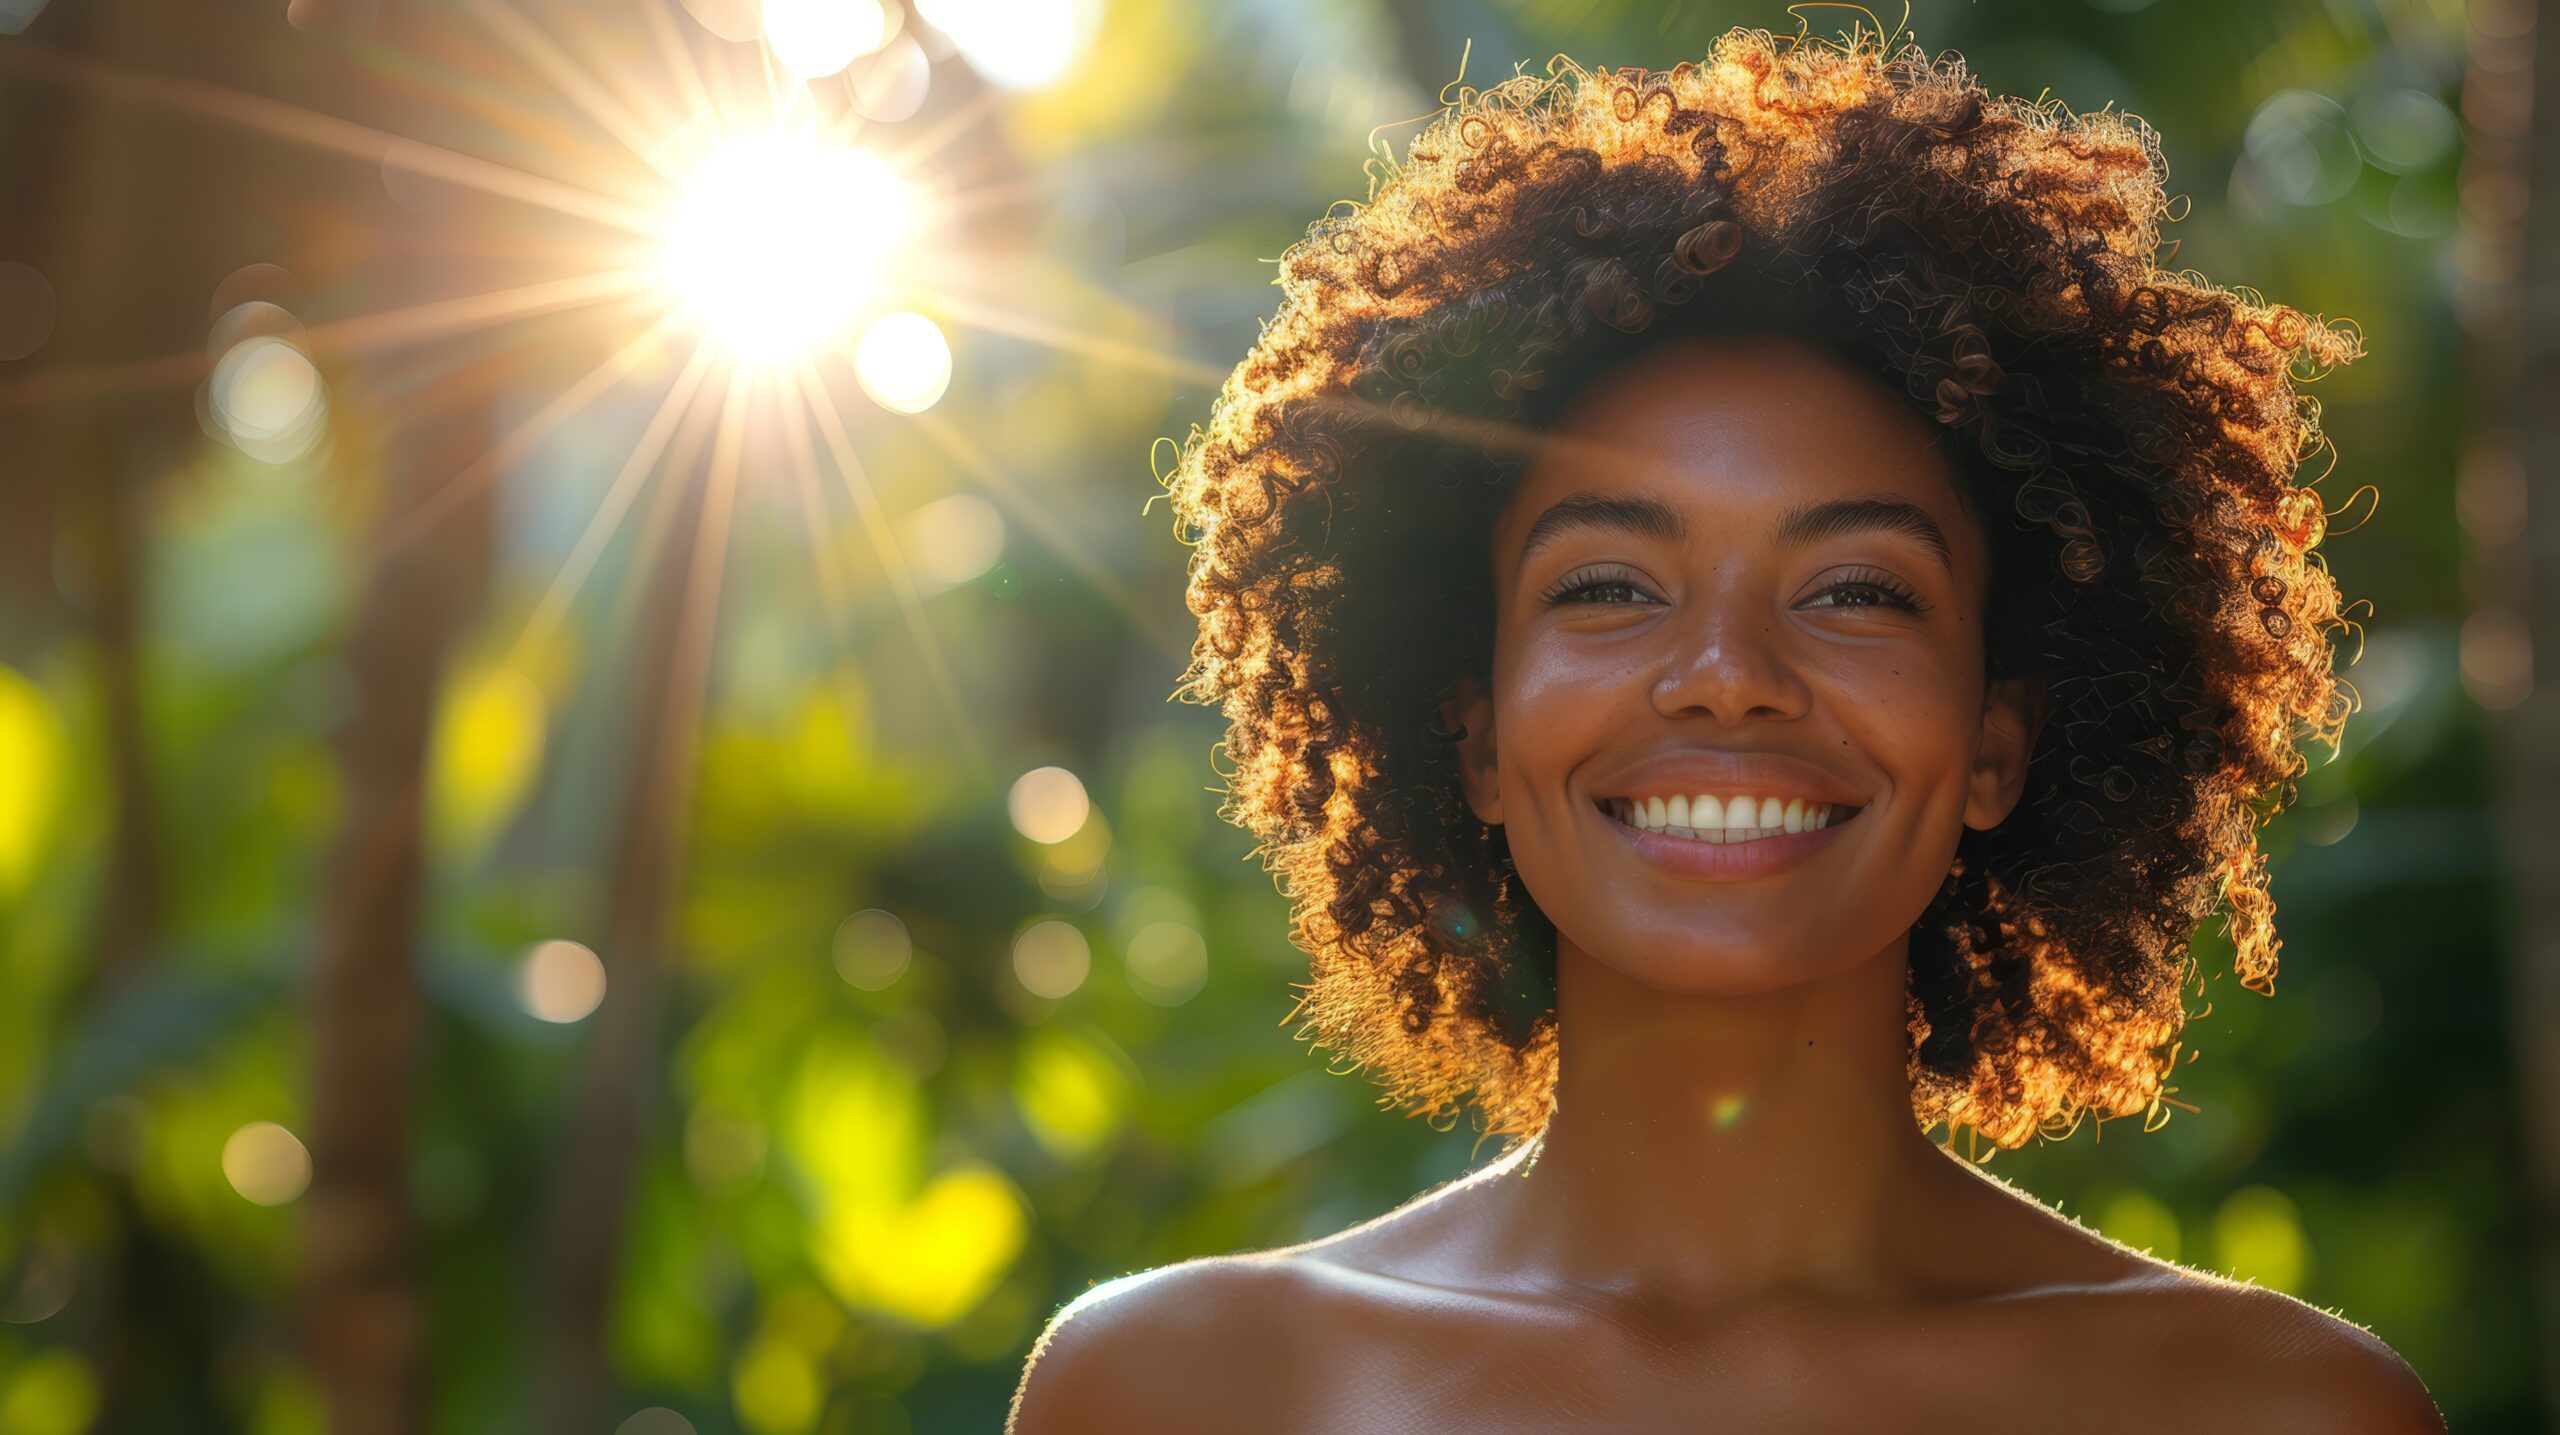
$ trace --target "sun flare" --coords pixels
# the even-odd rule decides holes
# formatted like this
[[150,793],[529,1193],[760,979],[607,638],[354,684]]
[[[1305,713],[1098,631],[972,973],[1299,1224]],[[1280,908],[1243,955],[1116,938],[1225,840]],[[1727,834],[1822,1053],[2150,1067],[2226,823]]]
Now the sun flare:
[[661,275],[682,314],[745,360],[770,361],[791,357],[846,333],[886,287],[887,271],[914,224],[915,196],[908,182],[876,154],[802,133],[778,130],[743,134],[710,151],[682,189],[665,227]]

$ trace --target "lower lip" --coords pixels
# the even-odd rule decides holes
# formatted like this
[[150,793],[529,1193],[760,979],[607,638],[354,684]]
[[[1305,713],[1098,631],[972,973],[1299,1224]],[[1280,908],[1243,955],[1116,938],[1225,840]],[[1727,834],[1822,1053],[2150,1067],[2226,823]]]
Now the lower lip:
[[1835,841],[1854,817],[1820,828],[1765,837],[1739,843],[1714,843],[1639,830],[1600,812],[1598,819],[1608,824],[1644,858],[1681,876],[1714,880],[1741,880],[1777,874],[1800,864]]

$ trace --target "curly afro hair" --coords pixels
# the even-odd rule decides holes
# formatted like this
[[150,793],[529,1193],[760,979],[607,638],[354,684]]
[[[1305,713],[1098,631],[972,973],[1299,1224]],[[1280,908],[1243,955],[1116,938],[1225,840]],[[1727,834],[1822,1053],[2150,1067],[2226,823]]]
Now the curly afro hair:
[[2316,553],[2329,511],[2295,473],[2326,444],[2304,382],[2362,352],[2354,331],[2154,263],[2168,201],[2156,135],[2138,118],[1990,97],[1953,53],[1934,58],[1861,32],[1835,44],[1736,29],[1700,65],[1588,72],[1567,61],[1458,98],[1375,176],[1367,203],[1340,202],[1280,259],[1281,303],[1169,477],[1199,630],[1184,695],[1224,708],[1229,819],[1251,830],[1293,904],[1293,938],[1312,958],[1298,1034],[1368,1072],[1390,1103],[1445,1126],[1471,1101],[1489,1133],[1527,1137],[1545,1126],[1557,1071],[1553,931],[1516,877],[1502,835],[1467,810],[1439,703],[1491,654],[1490,525],[1534,435],[1581,381],[1667,337],[1762,329],[1807,336],[1858,362],[1931,419],[1993,545],[1991,670],[2043,678],[2051,707],[2019,808],[1995,831],[1972,832],[1910,939],[1908,1057],[1917,1120],[2008,1148],[2073,1130],[2086,1112],[2164,1120],[2199,922],[2223,908],[2242,985],[2271,995],[2278,950],[2257,826],[2291,797],[2306,737],[2335,744],[2354,698],[2332,670],[2340,595]]

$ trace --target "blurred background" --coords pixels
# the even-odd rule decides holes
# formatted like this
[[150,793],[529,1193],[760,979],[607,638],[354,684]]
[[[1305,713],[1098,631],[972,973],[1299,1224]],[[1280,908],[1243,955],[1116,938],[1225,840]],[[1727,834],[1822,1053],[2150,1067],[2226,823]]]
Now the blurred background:
[[[1155,479],[1275,303],[1273,259],[1460,81],[1484,85],[1562,51],[1588,66],[1671,66],[1735,23],[1795,31],[1781,6],[1720,0],[384,0],[0,0],[0,1431],[955,1432],[997,1429],[1039,1327],[1089,1283],[1156,1264],[1330,1234],[1494,1154],[1473,1132],[1400,1119],[1294,1039],[1284,902],[1215,809],[1215,714],[1168,702],[1189,641],[1178,545]],[[1922,44],[1960,50],[1992,89],[2150,119],[2186,208],[2169,262],[2363,327],[2371,354],[2316,389],[2338,449],[2329,556],[2361,616],[2360,713],[2270,834],[2285,956],[2273,1000],[2238,989],[2211,926],[2172,1119],[1999,1154],[1987,1168],[2123,1241],[2341,1310],[2405,1354],[2460,1432],[2545,1429],[2553,1411],[2550,1203],[2560,1172],[2560,759],[2551,755],[2560,507],[2527,505],[2527,473],[2560,461],[2547,387],[2560,258],[2528,195],[2560,150],[2530,98],[2560,49],[2527,0],[1930,0],[1907,17]],[[1866,21],[1847,7],[1799,7],[1817,35]]]

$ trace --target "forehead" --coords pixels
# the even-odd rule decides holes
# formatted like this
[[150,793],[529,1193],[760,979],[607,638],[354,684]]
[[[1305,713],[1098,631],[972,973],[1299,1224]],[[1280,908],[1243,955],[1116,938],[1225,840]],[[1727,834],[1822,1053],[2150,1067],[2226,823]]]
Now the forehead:
[[1497,552],[1516,552],[1526,527],[1552,503],[1573,493],[1640,493],[1717,521],[1703,531],[1746,537],[1787,509],[1838,498],[1899,497],[1935,516],[1961,558],[1981,548],[1979,531],[1930,424],[1876,378],[1799,339],[1758,337],[1671,341],[1601,374],[1573,398],[1528,463],[1496,530]]

